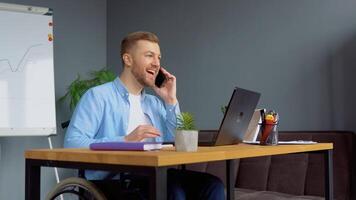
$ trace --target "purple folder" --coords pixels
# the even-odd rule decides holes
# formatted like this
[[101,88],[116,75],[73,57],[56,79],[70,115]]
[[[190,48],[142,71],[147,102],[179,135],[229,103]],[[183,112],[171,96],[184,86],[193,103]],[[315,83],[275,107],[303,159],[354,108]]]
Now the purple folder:
[[115,150],[134,151],[139,151],[152,150],[161,149],[162,147],[162,143],[160,142],[103,142],[101,143],[94,143],[90,144],[90,149],[93,150]]

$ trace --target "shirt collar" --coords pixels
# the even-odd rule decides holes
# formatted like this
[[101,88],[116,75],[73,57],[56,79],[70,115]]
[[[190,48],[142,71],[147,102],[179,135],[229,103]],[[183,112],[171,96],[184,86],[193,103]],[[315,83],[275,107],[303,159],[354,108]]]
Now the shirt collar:
[[[120,95],[127,98],[128,100],[129,93],[126,87],[123,83],[119,77],[117,77],[113,82],[118,91]],[[144,99],[146,95],[145,89],[143,89],[141,93],[142,97],[142,99]]]

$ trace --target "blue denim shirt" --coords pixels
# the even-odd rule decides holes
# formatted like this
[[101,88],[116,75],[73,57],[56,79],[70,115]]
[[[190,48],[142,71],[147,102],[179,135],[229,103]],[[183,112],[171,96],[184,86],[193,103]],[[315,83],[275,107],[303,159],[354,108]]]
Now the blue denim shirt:
[[[129,104],[129,92],[118,77],[114,81],[89,89],[82,97],[80,101],[77,105],[73,114],[64,139],[64,147],[69,148],[89,147],[90,144],[96,142],[123,141],[127,131],[128,124],[130,103]],[[160,131],[161,136],[153,139],[156,141],[174,141],[174,136],[176,125],[176,118],[180,111],[178,103],[175,105],[164,104],[158,97],[147,94],[143,91],[142,96],[141,105],[144,113],[148,118],[153,126]],[[87,178],[92,179],[103,179],[109,174],[97,171],[91,171],[86,173]]]

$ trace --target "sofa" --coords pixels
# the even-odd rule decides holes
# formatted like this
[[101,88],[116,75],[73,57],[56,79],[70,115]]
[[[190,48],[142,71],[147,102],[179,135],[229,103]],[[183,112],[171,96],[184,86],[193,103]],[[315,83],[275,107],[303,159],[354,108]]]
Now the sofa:
[[[274,199],[272,200],[299,199],[324,199],[324,158],[322,154],[314,153],[300,153],[298,154],[293,154],[273,156],[268,156],[235,160],[236,164],[236,170],[235,199],[242,200],[248,199],[251,200],[262,200]],[[319,142],[332,142],[334,145],[333,157],[334,193],[334,199],[341,200],[356,199],[355,175],[356,165],[356,152],[355,135],[353,132],[341,131],[279,131],[279,140],[311,140]],[[191,164],[186,166],[187,169],[211,173],[221,178],[225,182],[225,162],[212,162],[208,163]],[[212,130],[210,131],[200,131],[199,136],[200,140],[204,140],[208,138],[213,138],[217,131]]]

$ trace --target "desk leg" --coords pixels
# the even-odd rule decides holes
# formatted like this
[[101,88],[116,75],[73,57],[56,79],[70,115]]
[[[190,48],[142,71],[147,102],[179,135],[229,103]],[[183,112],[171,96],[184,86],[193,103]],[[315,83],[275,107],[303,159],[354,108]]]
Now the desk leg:
[[25,199],[28,200],[40,199],[40,167],[39,165],[35,165],[33,160],[29,159],[26,159],[26,163],[25,180]]
[[333,150],[326,150],[325,152],[324,150],[325,168],[325,199],[328,200],[332,200],[333,198]]
[[235,165],[235,161],[233,160],[226,160],[226,182],[227,196],[227,200],[234,200],[234,189],[235,184],[234,182],[235,180],[234,175],[235,177],[235,173],[234,169],[236,168]]
[[154,172],[152,176],[150,178],[150,184],[149,189],[150,187],[149,195],[149,199],[154,200],[166,200],[167,198],[167,167],[156,167],[155,169],[154,167]]

